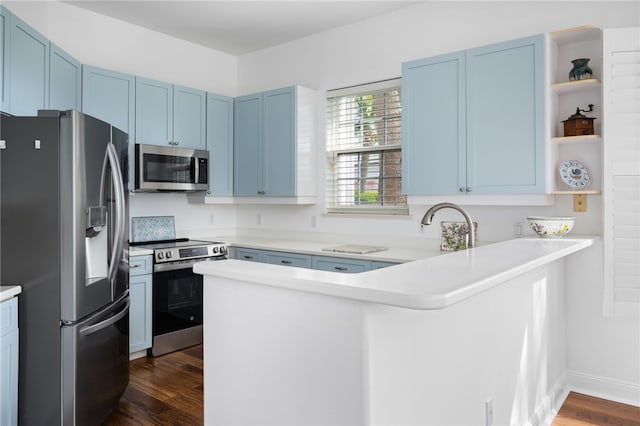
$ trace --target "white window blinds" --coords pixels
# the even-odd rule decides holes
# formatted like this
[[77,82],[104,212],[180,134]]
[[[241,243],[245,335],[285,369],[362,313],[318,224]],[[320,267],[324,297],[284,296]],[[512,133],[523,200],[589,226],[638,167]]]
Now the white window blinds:
[[604,312],[609,316],[637,318],[640,312],[640,28],[605,30],[603,39],[604,55],[603,68],[604,98],[604,124],[606,128],[604,147],[604,230],[603,234],[604,252]]
[[344,211],[366,213],[407,213],[406,196],[401,194],[401,124],[400,79],[329,92],[327,103],[327,146],[328,156],[327,187],[329,210],[335,212]]

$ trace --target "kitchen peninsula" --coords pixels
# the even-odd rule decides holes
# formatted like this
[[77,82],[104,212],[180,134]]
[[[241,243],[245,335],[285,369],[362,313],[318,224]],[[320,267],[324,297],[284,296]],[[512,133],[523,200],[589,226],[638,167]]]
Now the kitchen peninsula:
[[484,424],[489,411],[495,424],[541,423],[562,400],[566,391],[566,369],[564,287],[564,258],[594,244],[594,238],[538,239],[521,238],[357,274],[345,274],[232,260],[197,264],[193,271],[205,275],[204,294],[205,425],[228,424]]

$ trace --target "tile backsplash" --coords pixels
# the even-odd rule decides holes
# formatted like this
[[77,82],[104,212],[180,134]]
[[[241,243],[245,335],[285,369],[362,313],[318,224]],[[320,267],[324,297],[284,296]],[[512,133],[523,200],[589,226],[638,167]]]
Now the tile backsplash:
[[148,216],[146,217],[135,217],[131,218],[131,232],[132,242],[142,242],[175,239],[175,221],[173,216]]

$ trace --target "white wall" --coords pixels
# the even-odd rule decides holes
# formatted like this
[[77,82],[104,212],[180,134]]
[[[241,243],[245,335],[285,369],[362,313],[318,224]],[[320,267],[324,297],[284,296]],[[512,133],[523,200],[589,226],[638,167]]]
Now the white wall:
[[[325,90],[399,76],[404,61],[529,35],[589,24],[608,28],[640,25],[640,2],[426,2],[378,17],[237,58],[58,2],[3,2],[9,9],[83,63],[207,90],[232,96],[294,84],[298,84],[319,90],[322,100]],[[324,214],[323,202],[313,206],[230,206],[189,204],[185,196],[173,194],[132,194],[131,215],[175,215],[179,234],[188,234],[202,231],[209,235],[235,228],[278,231],[291,230],[302,235],[308,232],[344,234],[347,238],[374,234],[380,237],[438,238],[437,227],[427,227],[422,233],[418,225],[427,205],[412,205],[410,217],[394,218],[330,217]],[[568,365],[571,370],[615,387],[615,383],[629,384],[636,390],[640,381],[639,324],[635,321],[602,318],[601,255],[590,253],[577,257],[573,267],[581,273],[570,276],[567,304]],[[557,197],[556,205],[551,207],[468,207],[469,212],[479,224],[479,241],[503,240],[514,236],[514,224],[524,222],[527,215],[572,214],[571,197]],[[602,229],[602,197],[589,196],[587,213],[576,213],[577,221],[574,233],[600,234]],[[324,182],[324,128],[320,124],[317,136],[318,183]],[[439,212],[436,220],[458,219],[454,212]],[[320,100],[318,112],[319,123],[324,123],[324,103]],[[319,185],[318,192],[322,199],[324,188]]]
[[[138,76],[169,82],[229,96],[235,96],[237,74],[236,57],[114,19],[64,3],[56,1],[2,1],[2,4],[57,45],[84,64],[96,66]],[[150,13],[153,13],[153,3],[149,2]]]

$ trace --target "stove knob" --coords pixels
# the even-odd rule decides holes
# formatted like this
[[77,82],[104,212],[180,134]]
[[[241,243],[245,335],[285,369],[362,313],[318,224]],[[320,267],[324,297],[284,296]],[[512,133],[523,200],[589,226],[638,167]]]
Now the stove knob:
[[157,254],[157,258],[160,260],[162,260],[164,258],[164,254],[162,252],[158,252]]
[[226,246],[221,246],[220,249],[220,253],[224,254],[226,251]]
[[219,251],[217,246],[212,248],[214,249],[212,250],[214,254],[217,254],[218,252]]
[[169,259],[173,256],[172,255],[171,251],[167,251],[166,254],[166,258]]

